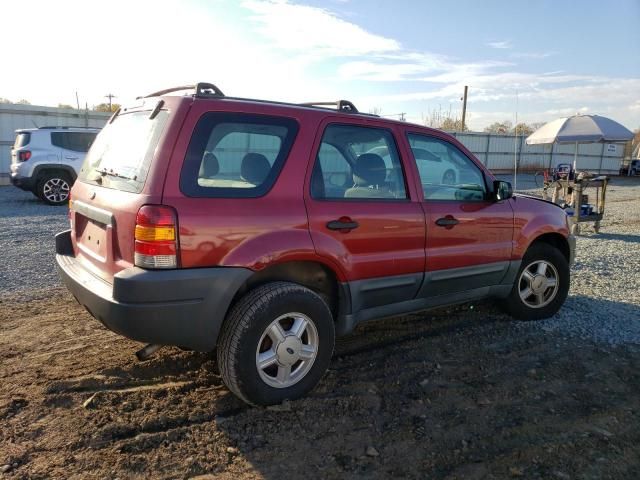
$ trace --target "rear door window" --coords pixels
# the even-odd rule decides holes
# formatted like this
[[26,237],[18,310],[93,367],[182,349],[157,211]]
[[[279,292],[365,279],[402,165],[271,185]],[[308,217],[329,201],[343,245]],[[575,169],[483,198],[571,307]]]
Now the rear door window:
[[51,143],[55,146],[68,150],[79,152],[87,152],[95,139],[97,134],[93,132],[51,132]]
[[354,200],[363,199],[394,200],[407,198],[404,175],[392,132],[385,129],[352,125],[331,124],[326,128],[316,160],[311,180],[311,196],[317,199],[345,199]]
[[180,188],[185,195],[193,197],[258,197],[267,193],[275,181],[289,152],[298,129],[297,123],[292,119],[281,117],[273,117],[239,114],[212,113],[204,114],[195,127],[188,149],[180,179]]
[[165,110],[161,110],[153,119],[149,118],[149,111],[137,111],[129,113],[121,113],[110,123],[106,125],[96,137],[86,157],[79,175],[79,179],[84,182],[97,184],[110,188],[132,192],[139,193],[144,185],[154,152],[167,120],[169,113]]

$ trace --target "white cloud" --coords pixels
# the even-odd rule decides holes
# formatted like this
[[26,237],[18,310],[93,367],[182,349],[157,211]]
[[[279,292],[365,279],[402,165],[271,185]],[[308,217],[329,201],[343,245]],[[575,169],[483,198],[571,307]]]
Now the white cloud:
[[243,7],[252,12],[251,18],[255,23],[259,32],[272,42],[273,46],[282,50],[301,51],[313,56],[360,56],[398,51],[402,48],[396,40],[373,34],[353,23],[345,21],[326,9],[289,3],[285,1],[267,1],[249,0],[242,3]]
[[514,58],[533,59],[542,59],[550,57],[559,53],[554,51],[550,51],[548,52],[513,52],[510,56]]
[[486,43],[486,45],[492,48],[497,49],[508,49],[512,48],[512,46],[510,40],[506,40],[504,41],[498,41],[490,42]]

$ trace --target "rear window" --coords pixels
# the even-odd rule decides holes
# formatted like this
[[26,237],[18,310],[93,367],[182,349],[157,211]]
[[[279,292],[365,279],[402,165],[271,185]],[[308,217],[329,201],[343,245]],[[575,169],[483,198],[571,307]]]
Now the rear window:
[[31,138],[31,134],[28,132],[21,132],[16,135],[16,137],[14,145],[14,149],[21,148],[27,146],[30,142]]
[[275,181],[288,154],[298,129],[297,123],[291,118],[236,114],[216,113],[205,114],[199,121],[194,130],[184,163],[180,181],[181,190],[185,195],[193,197],[258,197],[267,193]]
[[97,134],[96,132],[51,132],[51,141],[52,145],[68,150],[79,152],[87,152],[91,146]]
[[78,178],[83,182],[96,184],[115,189],[138,193],[142,190],[156,146],[166,123],[168,115],[167,110],[161,110],[154,119],[149,119],[150,111],[142,111],[120,114],[98,134],[87,155]]

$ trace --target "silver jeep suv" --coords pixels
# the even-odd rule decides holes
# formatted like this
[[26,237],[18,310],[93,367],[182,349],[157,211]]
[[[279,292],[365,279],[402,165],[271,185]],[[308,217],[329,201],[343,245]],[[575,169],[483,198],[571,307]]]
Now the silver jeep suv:
[[43,201],[51,205],[61,205],[68,201],[70,191],[84,160],[86,154],[100,129],[93,128],[73,127],[40,127],[42,128],[16,130],[16,139],[11,154],[11,183],[18,188],[32,192]]

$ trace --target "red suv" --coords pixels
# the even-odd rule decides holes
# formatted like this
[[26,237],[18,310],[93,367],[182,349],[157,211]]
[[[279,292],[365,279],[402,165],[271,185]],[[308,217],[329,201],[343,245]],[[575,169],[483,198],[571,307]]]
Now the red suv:
[[216,350],[220,369],[228,388],[248,403],[266,405],[301,396],[314,387],[329,365],[336,335],[348,334],[359,322],[489,297],[497,298],[513,317],[528,320],[547,318],[559,310],[567,295],[575,244],[564,211],[553,204],[513,193],[508,182],[498,181],[463,145],[442,131],[359,113],[349,101],[318,105],[301,105],[227,97],[213,84],[202,84],[154,93],[115,113],[93,144],[71,193],[69,230],[56,235],[57,262],[62,279],[79,302],[107,328],[132,339],[156,345],[174,345],[201,351]]

